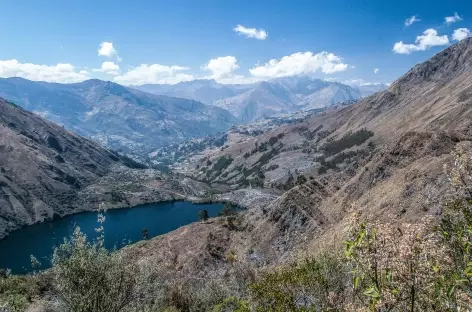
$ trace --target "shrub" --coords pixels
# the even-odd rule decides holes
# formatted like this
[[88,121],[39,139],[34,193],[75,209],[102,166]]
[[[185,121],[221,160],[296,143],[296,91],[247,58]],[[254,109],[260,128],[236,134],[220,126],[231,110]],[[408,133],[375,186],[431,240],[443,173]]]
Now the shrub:
[[223,207],[221,211],[218,214],[218,216],[227,216],[234,215],[237,211],[237,206],[231,203],[226,203]]
[[249,305],[248,301],[242,300],[239,299],[233,296],[233,297],[226,298],[223,302],[217,305],[213,308],[212,312],[250,312]]
[[299,263],[294,263],[288,267],[276,270],[273,272],[265,274],[249,287],[250,291],[250,295],[256,311],[322,311],[341,310],[345,303],[349,289],[345,282],[345,277],[348,273],[339,256],[326,253],[320,255],[316,258],[309,258]]
[[299,175],[297,178],[297,184],[300,185],[301,185],[307,182],[307,178],[303,175]]
[[121,311],[131,304],[136,295],[138,273],[138,268],[134,263],[125,261],[121,254],[107,251],[100,243],[90,243],[77,227],[73,236],[54,250],[53,259],[54,286],[60,301],[67,311],[76,312],[86,312],[91,311],[98,312]]
[[34,276],[20,276],[6,275],[0,278],[0,307],[6,306],[13,312],[19,312],[25,311],[31,302],[34,297],[39,295],[40,291],[38,285],[38,278]]

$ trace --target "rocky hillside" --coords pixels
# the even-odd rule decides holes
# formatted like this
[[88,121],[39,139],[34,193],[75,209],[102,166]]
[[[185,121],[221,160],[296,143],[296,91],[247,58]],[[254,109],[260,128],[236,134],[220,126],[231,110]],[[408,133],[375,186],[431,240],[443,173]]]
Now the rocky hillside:
[[179,198],[192,192],[185,192],[181,186],[161,173],[151,170],[145,170],[143,166],[104,148],[65,129],[0,98],[0,238],[15,229],[47,219],[80,211],[96,209],[100,205],[110,208],[133,206],[142,203]]
[[[207,150],[194,157],[182,171],[186,174],[216,185],[226,184],[236,190],[233,200],[243,202],[249,197],[257,197],[258,205],[241,214],[229,224],[222,220],[216,220],[210,224],[195,224],[149,242],[153,250],[183,245],[187,236],[198,232],[205,244],[201,246],[189,246],[184,254],[174,251],[173,258],[179,270],[186,273],[205,274],[213,270],[224,273],[227,267],[224,255],[230,253],[243,265],[258,267],[285,261],[295,257],[298,251],[314,250],[328,241],[340,240],[345,229],[354,216],[359,219],[393,223],[418,222],[426,215],[439,216],[451,186],[443,168],[454,161],[452,153],[458,149],[472,154],[472,37],[445,50],[426,62],[416,66],[385,90],[350,106],[317,114],[300,122],[283,126],[241,142],[235,142],[224,149]],[[169,260],[164,255],[154,256],[143,245],[136,249],[142,257],[155,258],[161,263]],[[255,196],[255,190],[263,193],[282,194],[276,198]],[[210,268],[203,267],[201,263],[211,263]]]
[[268,117],[303,110],[317,109],[331,106],[338,103],[358,100],[364,96],[384,89],[380,85],[375,89],[365,89],[360,87],[353,87],[339,83],[325,81],[304,76],[294,76],[292,77],[279,78],[248,85],[227,85],[219,84],[212,80],[199,80],[188,82],[184,82],[174,85],[152,85],[136,86],[141,90],[158,94],[194,99],[223,108],[229,111],[243,123],[248,123],[259,118]]
[[227,130],[236,123],[236,119],[228,112],[217,107],[205,105],[197,101],[160,96],[124,87],[115,83],[96,80],[90,80],[74,84],[64,84],[37,82],[30,81],[20,78],[0,79],[0,96],[13,102],[50,120],[62,125],[80,135],[86,136],[114,150],[129,154],[137,154],[142,155],[158,147],[186,139],[199,137]]

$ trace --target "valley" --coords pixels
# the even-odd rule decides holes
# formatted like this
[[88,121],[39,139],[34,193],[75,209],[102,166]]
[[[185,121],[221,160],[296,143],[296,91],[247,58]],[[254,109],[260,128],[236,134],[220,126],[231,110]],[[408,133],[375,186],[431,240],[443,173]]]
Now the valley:
[[[95,278],[82,273],[90,269],[114,286],[114,272],[133,285],[134,296],[128,310],[147,308],[151,311],[304,311],[315,306],[326,310],[363,311],[370,305],[372,311],[405,311],[406,302],[421,301],[425,308],[414,308],[410,311],[444,311],[452,299],[431,303],[428,297],[450,281],[436,274],[449,271],[456,251],[444,242],[463,230],[470,231],[470,201],[472,138],[472,38],[465,38],[414,67],[387,87],[361,89],[339,83],[299,76],[277,78],[251,84],[222,84],[210,79],[199,79],[172,84],[152,84],[128,87],[95,79],[73,84],[34,82],[19,78],[0,79],[0,125],[0,237],[7,246],[20,245],[26,238],[15,238],[23,231],[41,228],[49,238],[45,221],[57,222],[87,216],[86,231],[72,235],[70,242],[58,247],[50,270],[21,278],[41,285],[39,293],[27,299],[30,311],[46,311],[54,305],[54,291],[63,295],[62,280],[93,282]],[[105,210],[110,222],[104,221],[105,248],[82,235],[93,236],[96,213]],[[468,306],[470,279],[454,280],[458,289],[457,305]],[[112,243],[128,237],[136,223],[131,244],[112,252],[106,241],[107,234],[118,236]],[[211,218],[196,216],[202,211],[190,202],[203,204],[211,213]],[[219,215],[224,203],[244,210]],[[372,268],[385,273],[382,284],[370,276]],[[141,227],[152,229],[152,235],[140,240]],[[451,232],[436,234],[434,229],[450,225]],[[457,245],[471,241],[466,234],[453,243]],[[435,281],[423,280],[411,271],[416,270]],[[469,263],[464,270],[447,275],[470,274]],[[422,294],[421,300],[411,294],[411,286]],[[154,204],[153,212],[145,212],[143,204]],[[451,216],[461,215],[457,220],[448,215],[451,202],[455,209]],[[333,296],[344,296],[346,301],[332,300]],[[69,272],[85,275],[70,279]],[[67,223],[60,236],[72,229]],[[466,245],[465,259],[472,257]],[[9,234],[17,240],[8,245]],[[410,285],[412,280],[427,286]],[[91,282],[83,288],[99,286]],[[402,273],[390,278],[389,272]],[[409,294],[406,300],[397,293]],[[172,212],[173,204],[181,208]],[[132,221],[137,214],[141,222]]]

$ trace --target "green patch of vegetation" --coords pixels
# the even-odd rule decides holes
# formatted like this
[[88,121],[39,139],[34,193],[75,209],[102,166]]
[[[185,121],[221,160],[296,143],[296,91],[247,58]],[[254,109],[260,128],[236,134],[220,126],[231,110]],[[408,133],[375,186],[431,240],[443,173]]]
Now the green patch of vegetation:
[[204,222],[208,220],[209,218],[208,210],[204,209],[205,210],[201,210],[198,212],[198,216],[201,222]]
[[205,174],[207,178],[219,176],[222,172],[224,170],[233,162],[233,159],[230,154],[225,156],[222,156],[218,158],[211,168],[207,169]]
[[280,167],[279,166],[278,164],[273,164],[269,166],[266,168],[266,171],[272,171]]
[[297,182],[295,182],[299,185],[301,185],[307,182],[307,178],[303,175],[299,175],[297,178]]
[[308,258],[300,263],[295,263],[287,267],[276,270],[265,274],[254,283],[249,286],[251,297],[254,301],[255,311],[341,311],[346,299],[345,295],[349,287],[345,283],[345,278],[348,272],[338,256],[329,254],[324,254],[315,258]]
[[336,154],[346,149],[363,144],[367,140],[374,135],[374,133],[365,129],[361,129],[353,133],[348,134],[338,140],[334,140],[326,143],[323,147],[324,154],[328,156]]
[[25,311],[28,306],[30,305],[34,298],[41,296],[46,290],[51,288],[49,278],[46,274],[41,276],[37,275],[15,276],[6,273],[4,270],[0,278],[0,307],[7,305],[12,312],[16,312]]
[[226,203],[223,207],[221,211],[218,214],[218,216],[228,216],[233,215],[238,212],[238,207],[235,205],[231,203]]

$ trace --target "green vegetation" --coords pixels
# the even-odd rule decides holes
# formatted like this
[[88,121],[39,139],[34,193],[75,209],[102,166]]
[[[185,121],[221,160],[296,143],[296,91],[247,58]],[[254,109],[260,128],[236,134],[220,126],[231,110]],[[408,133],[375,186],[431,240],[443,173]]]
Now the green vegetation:
[[[206,176],[209,177],[215,177],[219,176],[222,172],[224,170],[233,162],[233,159],[230,154],[226,156],[223,156],[219,157],[212,167],[206,170]],[[211,161],[210,164],[211,166]]]
[[282,312],[289,311],[339,311],[343,306],[344,301],[348,299],[343,296],[348,292],[348,288],[345,282],[345,278],[348,274],[348,272],[338,256],[330,254],[324,254],[315,258],[308,258],[299,263],[294,263],[288,266],[263,275],[255,282],[249,286],[255,311],[278,311]]
[[218,216],[229,216],[233,215],[237,212],[238,208],[237,206],[231,203],[226,203],[222,209],[219,213]]
[[346,149],[363,144],[366,141],[372,136],[374,135],[374,133],[365,129],[361,129],[353,133],[350,133],[341,138],[341,139],[328,142],[322,148],[326,156],[328,156],[336,154]]
[[369,155],[369,151],[366,149],[360,149],[362,150],[349,151],[345,152],[341,152],[333,156],[327,161],[325,156],[321,156],[314,160],[319,161],[320,165],[318,169],[318,174],[322,174],[326,173],[330,169],[338,169],[338,165],[343,163],[348,164],[353,162],[359,159],[365,159]]
[[201,222],[204,222],[208,220],[209,218],[208,210],[204,209],[205,210],[201,210],[198,212],[198,216]]
[[307,182],[307,178],[303,175],[299,175],[297,178],[297,184],[300,185],[301,185]]
[[22,276],[14,276],[9,274],[5,271],[0,278],[0,307],[7,305],[13,312],[25,311],[26,309],[34,298],[43,294],[45,290],[52,288],[49,282],[49,276],[45,275],[41,276],[36,275]]

